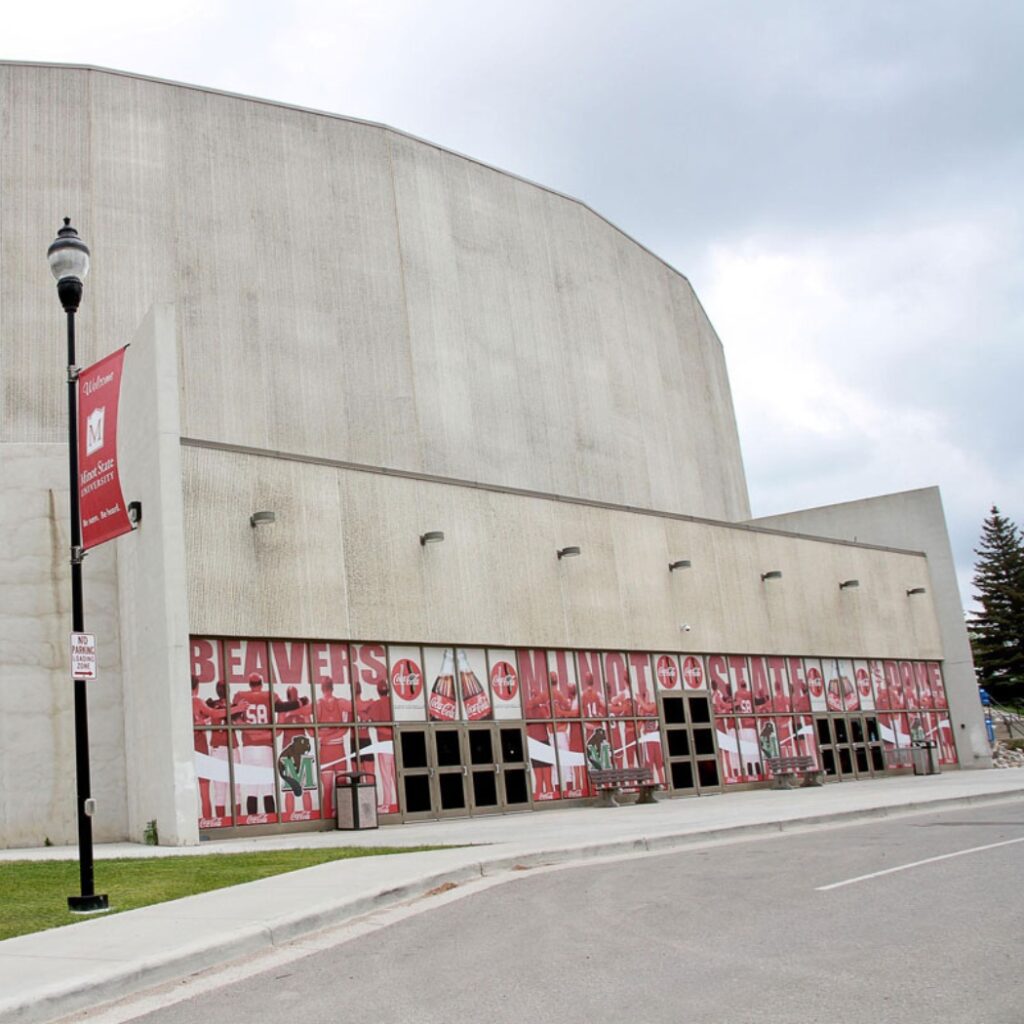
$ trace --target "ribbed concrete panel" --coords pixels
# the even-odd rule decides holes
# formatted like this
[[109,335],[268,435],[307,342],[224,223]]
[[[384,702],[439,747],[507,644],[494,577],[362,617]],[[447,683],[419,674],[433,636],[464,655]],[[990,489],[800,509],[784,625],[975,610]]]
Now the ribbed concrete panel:
[[[551,646],[878,657],[940,658],[942,649],[930,597],[908,602],[904,590],[927,576],[927,560],[919,555],[480,489],[236,453],[183,448],[191,629],[196,633],[512,646]],[[251,529],[248,515],[258,508],[276,512],[275,524]],[[418,536],[429,529],[445,531],[444,543],[422,547]],[[583,555],[558,561],[556,550],[567,545],[580,545]],[[669,574],[667,565],[673,558],[690,558],[693,568]],[[861,578],[860,590],[839,591],[840,579]],[[761,572],[782,570],[782,580],[761,582]]]
[[177,305],[183,435],[733,520],[749,514],[722,352],[685,279],[579,202],[389,129],[303,110],[110,72],[0,64],[2,206],[0,210],[0,441],[60,440],[61,396],[51,376],[60,366],[60,314],[43,257],[62,216],[69,214],[94,251],[80,323],[83,364],[127,341],[155,301]]

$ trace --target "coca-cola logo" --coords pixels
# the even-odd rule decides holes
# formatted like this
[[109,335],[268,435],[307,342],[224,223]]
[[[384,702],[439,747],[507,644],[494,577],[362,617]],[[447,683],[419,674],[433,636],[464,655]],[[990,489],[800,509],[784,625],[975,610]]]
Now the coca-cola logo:
[[692,656],[688,656],[684,659],[683,666],[683,677],[686,687],[692,689],[701,689],[704,685],[704,671],[701,662],[698,658]]
[[870,677],[866,669],[861,668],[857,670],[856,675],[858,689],[862,697],[871,697]]
[[518,690],[518,681],[515,668],[509,663],[505,661],[498,661],[492,667],[490,676],[492,689],[496,698],[508,702],[514,698]]
[[400,659],[393,665],[391,673],[391,682],[393,691],[398,698],[405,701],[415,701],[423,691],[423,676],[420,668],[414,661],[407,659]]
[[817,669],[812,667],[807,670],[807,679],[811,695],[815,697],[821,697],[824,691],[822,673]]
[[678,680],[678,669],[674,659],[663,655],[657,659],[656,673],[660,686],[664,689],[674,689]]

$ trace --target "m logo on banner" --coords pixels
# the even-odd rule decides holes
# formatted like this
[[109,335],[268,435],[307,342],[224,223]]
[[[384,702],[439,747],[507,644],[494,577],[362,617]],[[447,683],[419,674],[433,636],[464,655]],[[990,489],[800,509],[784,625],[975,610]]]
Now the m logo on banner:
[[91,455],[100,450],[104,444],[105,405],[97,408],[87,417],[86,430],[86,454]]

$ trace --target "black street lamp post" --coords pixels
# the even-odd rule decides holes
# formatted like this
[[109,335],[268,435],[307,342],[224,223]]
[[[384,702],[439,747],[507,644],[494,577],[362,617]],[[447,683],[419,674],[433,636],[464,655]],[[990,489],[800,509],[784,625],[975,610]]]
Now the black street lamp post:
[[[82,580],[82,544],[79,497],[77,397],[78,368],[75,351],[75,318],[83,293],[83,280],[89,269],[89,250],[70,223],[70,218],[64,218],[64,225],[46,253],[50,268],[57,282],[58,296],[67,315],[67,338],[68,368],[67,372],[69,461],[72,607],[72,631],[78,634],[84,630],[84,610]],[[76,913],[108,910],[108,896],[94,893],[92,818],[86,680],[74,678],[74,691],[76,754],[77,806],[81,895],[68,897],[68,908]]]

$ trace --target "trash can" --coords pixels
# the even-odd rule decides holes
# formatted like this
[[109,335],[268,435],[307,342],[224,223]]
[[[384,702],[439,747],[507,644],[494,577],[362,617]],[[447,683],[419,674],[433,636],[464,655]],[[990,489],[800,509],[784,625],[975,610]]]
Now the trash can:
[[336,810],[336,827],[340,830],[353,830],[374,829],[378,828],[376,783],[374,774],[367,772],[338,773],[336,777],[335,802]]
[[936,743],[931,741],[919,741],[913,743],[912,748],[913,770],[915,775],[930,775],[939,773],[939,769]]

